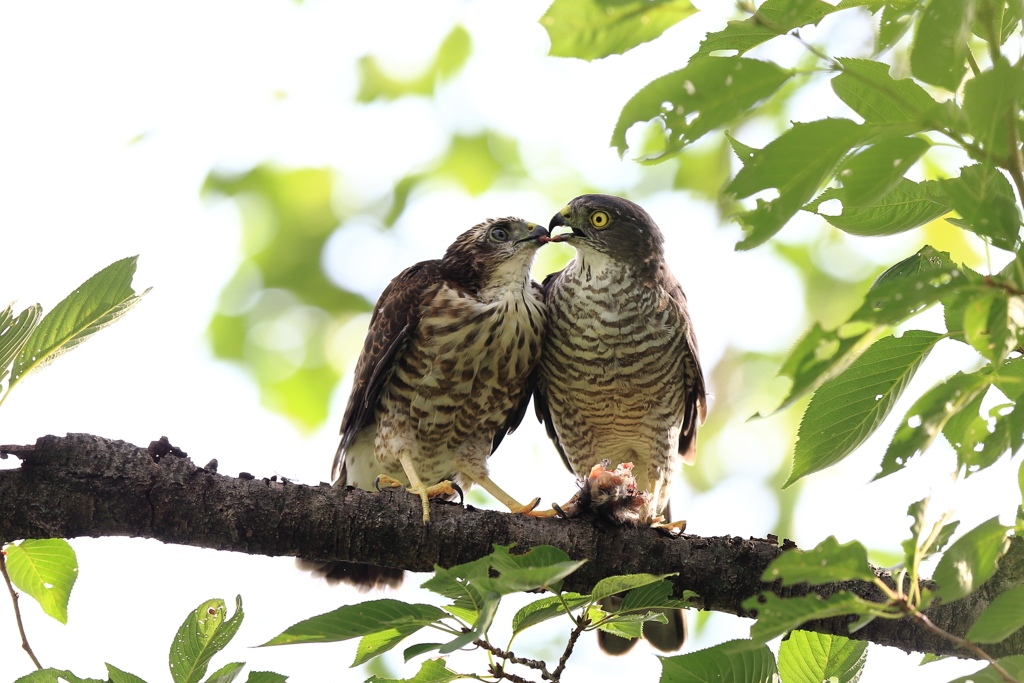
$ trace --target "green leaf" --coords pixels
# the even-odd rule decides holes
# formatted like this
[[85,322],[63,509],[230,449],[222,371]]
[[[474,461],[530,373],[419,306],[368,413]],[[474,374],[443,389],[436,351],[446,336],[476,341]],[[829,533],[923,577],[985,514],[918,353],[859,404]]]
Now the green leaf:
[[966,374],[959,372],[934,386],[922,395],[909,410],[893,438],[883,457],[880,472],[875,475],[874,481],[904,468],[910,458],[924,452],[943,429],[951,417],[968,405],[979,395],[986,391],[991,381],[989,375],[979,372]]
[[43,311],[38,304],[33,304],[22,311],[17,317],[12,316],[14,303],[12,301],[0,314],[0,381],[4,380],[10,372],[10,366],[22,349],[38,323]]
[[658,575],[646,574],[632,574],[607,577],[599,581],[594,587],[591,594],[591,599],[595,602],[615,594],[655,583],[675,574]]
[[492,591],[487,593],[478,615],[470,631],[464,633],[439,648],[439,654],[449,654],[479,639],[486,639],[488,630],[492,623],[500,602],[500,595],[496,592]]
[[736,247],[739,251],[756,247],[774,235],[819,189],[832,175],[837,165],[850,149],[860,143],[867,133],[861,126],[847,119],[828,119],[796,124],[749,159],[725,190],[740,199],[770,188],[777,188],[780,196],[769,202],[759,199],[755,210],[740,214],[738,218],[749,233]]
[[587,560],[574,562],[562,551],[551,546],[539,546],[522,555],[511,555],[509,551],[510,547],[496,546],[489,558],[490,566],[499,572],[499,576],[496,580],[489,577],[477,579],[477,584],[502,595],[541,588],[548,588],[556,591],[560,588],[561,580],[583,565]]
[[408,627],[395,628],[365,635],[360,639],[355,659],[350,667],[358,666],[392,649],[410,635],[420,630],[423,626],[406,626]]
[[886,418],[923,362],[942,335],[930,331],[910,330],[901,337],[886,337],[875,342],[842,373],[822,384],[813,395],[800,424],[794,455],[793,470],[783,487],[787,487],[804,476],[831,466],[845,458],[864,442]]
[[1000,524],[996,516],[964,534],[941,557],[932,578],[938,585],[935,595],[945,603],[949,603],[971,594],[994,574],[999,560],[1009,547],[1009,539],[1005,536],[1009,528]]
[[884,125],[906,125],[923,130],[930,127],[924,122],[936,105],[936,101],[919,85],[910,79],[893,79],[889,74],[890,65],[870,60],[844,58],[839,60],[844,70],[831,81],[832,89],[841,100],[869,123]]
[[447,613],[437,607],[426,604],[410,604],[391,599],[381,599],[342,607],[327,613],[296,623],[260,647],[309,642],[335,642],[396,629],[420,628],[446,617]]
[[939,181],[935,186],[939,191],[933,194],[933,199],[944,202],[960,214],[961,219],[948,219],[954,224],[989,238],[995,246],[1012,251],[1019,240],[1020,216],[1009,181],[994,167],[978,164],[962,168],[960,178]]
[[866,548],[856,540],[840,545],[834,536],[829,536],[812,550],[804,551],[796,549],[787,551],[779,555],[762,574],[762,580],[768,582],[781,579],[784,586],[805,582],[814,585],[857,579],[870,582],[874,580],[875,576],[868,562]]
[[67,610],[70,594],[78,575],[78,567],[76,555],[69,543],[62,539],[23,540],[20,544],[6,546],[6,562],[11,581],[18,589],[34,598],[40,605],[45,613],[64,624],[68,621]]
[[854,640],[841,636],[798,630],[794,630],[780,644],[778,665],[780,674],[787,683],[821,683],[826,680],[832,683],[855,683],[859,680],[866,662],[868,642]]
[[[893,189],[870,206],[856,208],[846,201],[847,188],[828,188],[802,209],[818,215],[836,228],[856,236],[880,236],[900,233],[928,223],[950,212],[950,208],[931,199],[926,183],[917,183],[902,177]],[[833,199],[839,200],[843,207],[839,215],[820,214],[820,207],[823,203]]]
[[915,571],[920,563],[943,549],[959,525],[959,521],[944,524],[933,542],[926,548],[922,546],[931,533],[925,531],[925,518],[929,501],[928,497],[910,505],[907,514],[913,519],[911,527],[911,537],[901,543],[904,553],[906,567]]
[[816,25],[822,18],[840,8],[819,0],[767,0],[760,5],[755,13],[744,21],[730,21],[724,30],[709,33],[701,43],[698,49],[698,55],[710,55],[715,52],[734,51],[739,55],[777,36],[786,34],[793,29],[810,24]]
[[963,321],[966,340],[983,356],[995,363],[1001,363],[1018,345],[1017,336],[1024,328],[1024,298],[1017,296],[1008,296],[1002,291],[995,290],[972,299],[965,308]]
[[[991,665],[990,665],[973,674],[950,681],[950,683],[1005,683],[1005,679],[1002,674]],[[1013,677],[1018,680],[1024,678],[1024,655],[1014,655],[997,660],[1000,666],[1004,669]]]
[[913,45],[910,52],[910,63],[913,76],[924,82],[956,92],[967,70],[968,43],[974,18],[975,0],[932,0],[921,14],[917,25]]
[[403,653],[403,658],[406,663],[413,658],[422,654],[439,649],[444,644],[438,643],[420,643],[406,648]]
[[617,620],[608,613],[601,609],[595,606],[588,610],[588,619],[593,623],[598,624],[597,628],[602,631],[628,640],[632,640],[640,638],[643,632],[643,627],[642,623],[635,620]]
[[110,683],[145,683],[144,680],[130,673],[125,672],[108,663],[105,665],[107,669]]
[[996,643],[1003,640],[1024,626],[1024,586],[1016,586],[997,596],[985,609],[968,631],[966,638],[975,643]]
[[672,597],[674,585],[666,579],[662,581],[633,589],[626,593],[619,608],[619,612],[626,612],[659,608],[668,608],[673,609],[693,606],[688,599],[697,595],[691,591],[684,591],[684,599],[680,600]]
[[48,313],[34,330],[15,360],[8,390],[24,376],[50,363],[59,356],[79,345],[101,329],[110,325],[136,305],[149,289],[137,296],[130,285],[136,269],[137,256],[132,256],[114,263],[92,276]]
[[997,157],[1005,157],[1009,152],[1013,143],[1013,131],[1009,128],[1010,121],[1015,125],[1019,115],[1021,99],[1024,95],[1024,75],[1019,68],[1013,68],[1005,58],[1001,58],[989,69],[967,82],[964,88],[963,109],[967,116],[971,136],[989,153]]
[[757,646],[746,640],[731,640],[700,651],[672,657],[659,657],[662,665],[661,683],[772,683],[778,680],[778,672],[772,652],[765,646]]
[[826,599],[814,594],[791,598],[781,598],[773,593],[765,592],[747,599],[743,604],[744,609],[757,611],[757,620],[751,627],[751,638],[758,643],[764,643],[799,627],[808,621],[850,614],[868,615],[883,605],[868,602],[847,591],[839,591]]
[[858,208],[872,207],[897,186],[907,171],[931,146],[929,142],[917,137],[886,138],[871,146],[867,147],[844,162],[841,167],[837,176],[846,191],[843,198],[843,205]]
[[916,254],[897,264],[881,275],[866,295],[864,303],[845,323],[834,330],[826,331],[818,323],[799,341],[779,370],[779,375],[789,377],[794,384],[776,411],[788,407],[804,394],[841,372],[892,325],[897,325],[969,284],[969,279],[949,258],[948,254],[926,246]]
[[106,681],[89,678],[84,679],[76,676],[68,670],[60,670],[51,668],[47,668],[32,672],[17,679],[14,683],[109,683]]
[[287,676],[273,672],[262,672],[250,672],[246,680],[246,683],[284,683],[288,678]]
[[226,619],[226,606],[222,599],[214,599],[203,603],[190,614],[178,630],[172,643],[169,655],[170,672],[175,683],[198,683],[206,672],[209,661],[213,656],[227,645],[236,633],[244,617],[241,596],[236,596],[236,609],[233,615]]
[[234,662],[226,665],[209,676],[203,683],[231,683],[240,675],[245,664],[240,662]]
[[591,598],[577,593],[564,593],[561,601],[558,596],[543,598],[528,604],[519,610],[513,618],[512,623],[513,634],[517,634],[529,627],[556,617],[566,613],[562,600],[569,606],[570,611],[591,602]]
[[664,151],[655,159],[667,158],[713,129],[727,125],[745,115],[756,103],[772,94],[792,76],[792,72],[769,62],[740,58],[715,58],[692,61],[684,68],[656,79],[637,92],[624,106],[615,127],[610,144],[615,147],[621,157],[627,149],[626,133],[635,123],[656,119],[663,125]]
[[550,56],[575,57],[590,61],[614,54],[621,54],[641,44],[659,37],[664,31],[697,11],[688,0],[555,0],[539,21],[548,33],[551,43]]
[[462,675],[449,670],[445,665],[445,660],[440,659],[425,661],[416,675],[407,679],[393,679],[375,675],[370,677],[366,683],[447,683],[454,680],[471,677]]
[[875,48],[874,53],[879,54],[893,46],[906,32],[914,22],[913,17],[919,8],[916,3],[906,5],[886,4],[883,9],[878,33],[876,35]]

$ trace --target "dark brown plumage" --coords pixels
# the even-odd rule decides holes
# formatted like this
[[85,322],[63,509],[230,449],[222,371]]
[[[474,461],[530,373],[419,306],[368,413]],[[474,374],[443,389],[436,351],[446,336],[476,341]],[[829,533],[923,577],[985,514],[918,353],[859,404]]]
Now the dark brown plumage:
[[[429,520],[429,496],[451,494],[450,482],[465,489],[477,483],[514,512],[530,512],[537,502],[521,505],[489,480],[486,460],[505,436],[520,423],[530,397],[528,382],[540,355],[545,316],[540,287],[529,278],[536,250],[548,233],[545,228],[512,217],[486,221],[465,232],[449,247],[443,259],[418,263],[396,276],[377,302],[356,371],[332,472],[336,484],[373,490],[379,477],[422,496],[424,524]],[[301,566],[334,581],[345,581],[366,589],[401,582],[401,571],[340,563],[302,562]]]
[[[563,271],[550,275],[543,285],[548,314],[547,338],[538,372],[535,406],[565,464],[581,479],[602,461],[633,464],[638,489],[647,496],[638,515],[642,523],[658,522],[667,513],[670,485],[682,462],[694,462],[697,430],[706,413],[704,381],[684,293],[664,261],[662,233],[646,211],[631,201],[609,195],[585,195],[575,198],[552,219],[549,227],[568,226],[572,232],[557,237],[575,246],[578,255]],[[654,643],[663,650],[679,649],[683,635],[670,619],[671,636]],[[649,623],[644,629],[648,640],[657,629]]]

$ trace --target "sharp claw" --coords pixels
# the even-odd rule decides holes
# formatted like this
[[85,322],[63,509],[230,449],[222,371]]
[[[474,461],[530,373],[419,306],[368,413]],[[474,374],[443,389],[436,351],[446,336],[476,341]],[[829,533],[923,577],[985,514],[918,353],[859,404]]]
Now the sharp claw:
[[378,494],[381,490],[379,485],[381,476],[377,476],[374,481],[373,485]]
[[564,519],[569,519],[568,514],[563,510],[561,506],[556,503],[552,503],[552,507],[558,514],[558,516]]
[[451,487],[459,494],[459,504],[460,506],[464,504],[464,493],[461,487],[454,482],[450,482]]

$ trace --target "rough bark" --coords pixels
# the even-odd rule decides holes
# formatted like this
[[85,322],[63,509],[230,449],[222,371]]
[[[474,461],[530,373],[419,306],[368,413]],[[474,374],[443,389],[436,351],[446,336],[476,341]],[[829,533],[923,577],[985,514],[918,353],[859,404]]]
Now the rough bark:
[[[33,448],[10,449],[22,460],[20,468],[0,471],[0,541],[33,538],[123,536],[151,538],[171,543],[254,554],[363,562],[420,571],[468,562],[490,553],[493,544],[514,544],[522,551],[544,543],[563,549],[571,558],[591,560],[565,581],[565,589],[586,593],[604,576],[645,572],[657,574],[673,573],[677,596],[685,589],[698,593],[695,603],[702,609],[748,616],[742,601],[765,590],[787,596],[807,593],[807,586],[783,588],[759,580],[767,565],[783,551],[775,539],[675,536],[647,528],[607,527],[588,519],[538,519],[440,502],[433,502],[430,525],[420,524],[420,501],[399,491],[373,493],[324,485],[308,486],[241,475],[236,479],[196,465],[175,449],[155,443],[148,449],[87,434],[41,437]],[[933,607],[926,614],[940,627],[960,637],[994,596],[1024,581],[1024,544],[1015,540],[993,579],[974,594],[955,603]],[[912,651],[968,657],[972,655],[908,620],[876,619],[851,637]],[[845,588],[867,599],[882,600],[879,590],[868,583],[851,582],[814,587],[823,597]],[[1024,628],[1002,642],[985,648],[994,657],[1024,653]],[[847,617],[805,623],[804,629],[847,636]]]

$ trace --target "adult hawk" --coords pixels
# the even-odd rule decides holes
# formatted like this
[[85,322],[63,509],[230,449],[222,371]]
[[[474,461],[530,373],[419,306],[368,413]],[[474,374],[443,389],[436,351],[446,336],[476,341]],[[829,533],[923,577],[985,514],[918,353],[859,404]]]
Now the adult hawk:
[[[529,379],[539,359],[546,315],[540,287],[530,279],[530,269],[538,248],[548,237],[546,228],[512,217],[482,222],[458,237],[442,259],[421,262],[405,270],[390,283],[376,304],[356,370],[332,471],[336,485],[373,490],[379,481],[402,486],[422,498],[423,522],[429,522],[429,497],[453,495],[452,483],[464,490],[477,483],[514,512],[532,512],[538,500],[522,506],[488,478],[487,459],[505,435],[519,425],[530,399]],[[300,567],[326,577],[331,584],[344,581],[365,589],[401,583],[402,570],[340,562],[322,563],[300,561]]]
[[[539,368],[535,400],[537,412],[565,463],[580,478],[586,478],[605,459],[613,465],[631,462],[638,489],[647,494],[639,521],[654,522],[667,515],[671,481],[683,462],[694,462],[697,428],[706,414],[705,385],[684,293],[664,261],[662,233],[647,212],[631,201],[608,195],[591,194],[577,197],[552,218],[549,229],[567,225],[572,232],[556,237],[575,246],[576,258],[563,270],[544,279],[544,298],[549,310],[547,336]],[[670,619],[668,636],[652,642],[662,650],[679,649],[685,636],[681,613]],[[650,641],[659,624],[648,623],[643,630]],[[603,645],[624,643],[610,640],[602,631]]]

